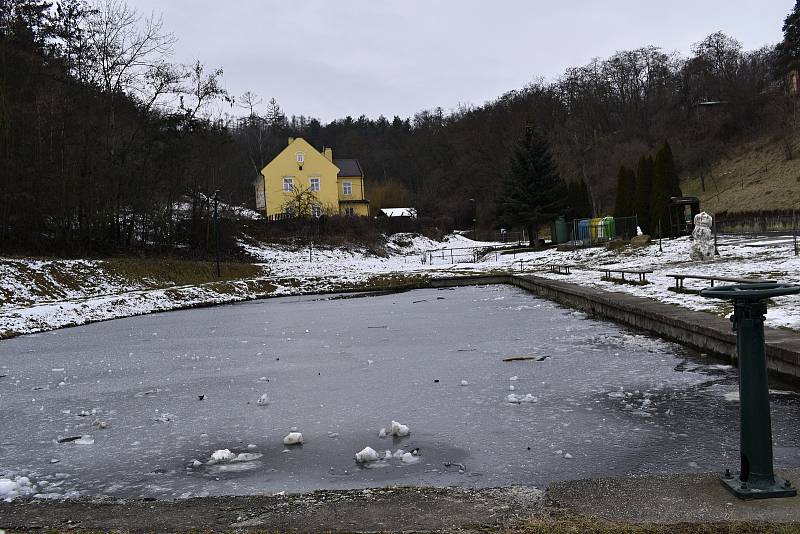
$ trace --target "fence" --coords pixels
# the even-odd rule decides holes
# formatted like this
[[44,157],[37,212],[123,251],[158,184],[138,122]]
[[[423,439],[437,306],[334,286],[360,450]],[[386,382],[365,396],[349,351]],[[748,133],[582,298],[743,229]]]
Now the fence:
[[730,215],[723,214],[715,218],[717,232],[721,234],[744,235],[762,235],[775,234],[790,235],[796,233],[797,223],[797,216],[794,211],[780,211],[782,212],[759,213],[746,213]]
[[610,217],[587,219],[575,219],[569,225],[569,244],[576,247],[585,247],[604,243],[619,238],[627,240],[637,235],[638,231],[638,219],[635,215],[631,217]]

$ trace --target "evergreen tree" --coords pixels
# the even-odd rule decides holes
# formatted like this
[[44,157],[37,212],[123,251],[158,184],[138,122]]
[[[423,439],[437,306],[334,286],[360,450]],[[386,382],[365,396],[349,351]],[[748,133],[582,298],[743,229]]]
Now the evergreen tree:
[[653,171],[654,163],[650,155],[641,157],[638,163],[635,183],[634,204],[634,214],[638,219],[638,225],[645,234],[651,233],[650,220],[650,199],[653,180]]
[[635,214],[635,201],[636,175],[633,170],[623,165],[621,166],[618,174],[617,191],[614,213],[614,217],[629,217]]
[[653,186],[651,191],[650,210],[650,225],[651,231],[655,231],[661,222],[661,235],[670,235],[670,216],[669,212],[670,200],[671,196],[680,196],[679,180],[670,145],[666,142],[657,152],[653,169]]
[[592,205],[589,196],[588,189],[581,179],[576,181],[572,181],[567,184],[567,217],[570,219],[578,219],[591,217],[593,213]]
[[800,69],[800,0],[797,0],[793,9],[786,17],[782,28],[784,36],[783,40],[776,46],[775,71],[776,75],[780,77],[788,74],[791,70]]
[[511,173],[506,181],[504,193],[499,202],[499,220],[501,224],[512,226],[521,225],[527,229],[532,245],[534,244],[539,226],[550,221],[563,213],[567,205],[567,188],[558,173],[550,153],[548,141],[535,128],[526,127],[525,132],[513,150],[510,163]]

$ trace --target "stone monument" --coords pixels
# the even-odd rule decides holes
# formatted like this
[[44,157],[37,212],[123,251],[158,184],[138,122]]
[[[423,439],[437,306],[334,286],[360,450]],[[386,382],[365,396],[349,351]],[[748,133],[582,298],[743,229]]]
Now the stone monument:
[[706,261],[714,259],[714,243],[711,229],[712,223],[712,216],[704,212],[697,214],[694,218],[694,229],[692,233],[693,242],[690,251],[690,256],[693,261]]

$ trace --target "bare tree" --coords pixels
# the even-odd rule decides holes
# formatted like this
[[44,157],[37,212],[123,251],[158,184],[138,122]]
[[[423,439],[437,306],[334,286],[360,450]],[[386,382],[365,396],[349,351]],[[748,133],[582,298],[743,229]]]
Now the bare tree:
[[294,217],[308,218],[314,215],[314,208],[318,209],[320,214],[323,210],[320,202],[310,187],[302,188],[293,186],[289,196],[282,206],[284,212],[289,213]]

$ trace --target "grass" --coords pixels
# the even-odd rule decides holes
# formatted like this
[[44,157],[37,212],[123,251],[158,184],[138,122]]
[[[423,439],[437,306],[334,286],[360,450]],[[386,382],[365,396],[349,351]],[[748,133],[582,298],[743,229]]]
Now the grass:
[[752,522],[685,523],[660,524],[648,523],[639,524],[608,521],[603,519],[570,516],[560,517],[552,517],[536,518],[524,521],[515,527],[496,531],[497,533],[518,534],[567,534],[582,533],[619,534],[709,534],[726,533],[746,534],[774,533],[781,534],[800,533],[800,523],[781,524]]
[[220,277],[216,277],[216,265],[212,262],[189,261],[185,260],[159,259],[120,258],[116,259],[105,260],[100,264],[109,274],[116,275],[149,288],[155,288],[173,285],[195,285],[215,282],[237,280],[257,277],[263,273],[262,268],[256,265],[248,263],[221,263],[220,268]]

